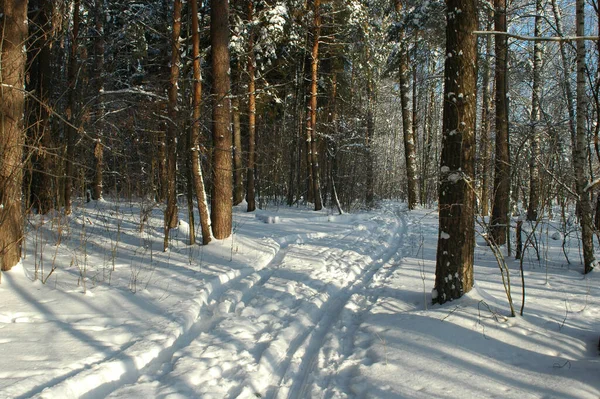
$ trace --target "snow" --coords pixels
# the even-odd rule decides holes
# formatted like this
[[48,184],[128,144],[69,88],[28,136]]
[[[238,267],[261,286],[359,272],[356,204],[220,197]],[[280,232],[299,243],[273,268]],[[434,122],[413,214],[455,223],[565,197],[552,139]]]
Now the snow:
[[[22,263],[1,276],[0,295],[0,397],[73,398],[130,398],[134,397],[205,398],[337,398],[526,397],[597,398],[600,394],[598,343],[600,331],[600,289],[596,272],[583,277],[581,264],[568,264],[562,252],[562,234],[553,239],[560,223],[545,220],[537,240],[543,258],[537,262],[533,249],[525,250],[524,270],[527,292],[524,316],[511,318],[495,258],[487,246],[475,247],[475,286],[468,294],[443,306],[430,304],[438,294],[433,288],[438,225],[438,213],[423,208],[408,212],[405,204],[384,203],[375,211],[337,216],[301,208],[274,207],[247,214],[244,207],[234,208],[234,237],[205,246],[187,246],[189,227],[184,218],[172,232],[170,252],[162,252],[163,215],[159,206],[109,200],[81,205],[68,217],[31,217]],[[515,307],[522,302],[517,262],[508,257]],[[576,239],[566,243],[572,261],[578,258]],[[458,283],[457,272],[444,277]],[[188,212],[181,206],[180,218]]]

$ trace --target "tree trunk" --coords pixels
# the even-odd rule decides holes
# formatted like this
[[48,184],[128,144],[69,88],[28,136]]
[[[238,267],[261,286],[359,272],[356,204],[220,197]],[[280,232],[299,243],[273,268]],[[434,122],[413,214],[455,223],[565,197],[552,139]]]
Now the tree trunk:
[[92,199],[97,200],[102,199],[103,189],[103,176],[104,156],[103,133],[104,124],[102,120],[104,112],[104,107],[101,94],[104,89],[104,78],[102,75],[104,68],[104,53],[105,49],[104,28],[103,22],[104,20],[104,0],[96,0],[95,9],[95,28],[94,49],[95,54],[92,83],[94,86],[93,94],[97,96],[95,100],[96,106],[96,122],[95,126],[96,134],[96,139],[94,151],[95,171],[94,179],[92,189]]
[[[579,214],[582,233],[582,243],[584,263],[584,273],[589,273],[594,268],[595,264],[593,242],[593,231],[592,210],[590,193],[586,188],[588,181],[586,170],[586,166],[588,161],[588,139],[586,125],[586,112],[587,104],[586,81],[586,57],[585,41],[577,40],[577,109],[576,132],[576,140],[573,146],[573,152],[574,168],[576,180],[576,189],[579,197],[578,204]],[[585,36],[585,0],[576,0],[576,36]]]
[[[476,63],[477,51],[477,37],[471,33],[478,28],[477,17],[478,9],[476,0],[447,0],[446,56],[444,79],[443,138],[441,161],[439,201],[439,230],[437,252],[435,285],[432,297],[434,303],[443,303],[460,297],[473,287],[474,224],[474,189],[471,185],[474,179],[474,169],[477,71]],[[463,11],[458,14],[455,10]]]
[[[492,68],[490,66],[490,62],[492,46],[492,36],[486,36],[486,53],[487,57],[483,63],[483,69],[482,96],[481,133],[480,143],[481,149],[481,188],[481,212],[482,216],[489,216],[490,181],[490,172],[491,162],[490,164],[491,148],[490,144],[491,140],[490,117],[492,106],[492,97],[490,88]],[[488,26],[488,30],[491,30],[491,26]]]
[[213,84],[212,88],[214,101],[212,113],[213,157],[213,187],[211,201],[211,214],[213,235],[217,239],[225,239],[231,235],[232,227],[232,192],[233,188],[232,175],[232,137],[230,125],[231,115],[229,95],[230,91],[230,80],[229,75],[230,61],[228,45],[229,41],[229,0],[211,0],[211,16],[210,31],[212,54]]
[[[256,209],[255,194],[255,172],[256,142],[256,106],[255,83],[255,66],[254,43],[254,34],[252,30],[248,42],[248,73],[249,77],[248,88],[248,104],[249,108],[248,125],[248,156],[247,179],[247,211],[251,212]],[[251,24],[254,17],[254,0],[248,1],[248,19]]]
[[[542,42],[534,41],[534,48],[533,76],[532,91],[532,103],[530,123],[531,124],[530,139],[530,176],[529,199],[527,214],[527,221],[533,221],[537,220],[540,203],[540,183],[539,172],[540,152],[539,148],[540,134],[540,111],[541,89],[542,47]],[[543,15],[543,4],[542,0],[536,0],[535,33],[535,37],[541,37],[541,27]]]
[[26,61],[26,53],[22,50],[28,34],[27,23],[27,1],[3,0],[0,12],[0,24],[2,31],[1,40],[0,77],[3,85],[0,89],[0,221],[0,270],[7,271],[19,262],[21,255],[21,243],[23,238],[21,197],[23,140],[25,127],[23,117],[25,101],[23,92]]
[[[509,148],[508,121],[507,76],[507,66],[508,52],[507,37],[503,35],[496,35],[495,40],[496,65],[495,78],[496,94],[495,98],[496,106],[496,153],[494,167],[495,174],[494,179],[494,199],[492,212],[491,227],[492,238],[495,244],[502,245],[506,243],[509,219],[510,189],[510,171]],[[507,32],[506,13],[506,0],[495,0],[495,31],[502,32]]]
[[[240,101],[237,90],[235,94],[232,97],[233,140],[234,146],[233,150],[234,154],[233,163],[234,161],[234,197],[233,204],[238,205],[244,200],[244,181],[243,176],[244,172],[242,158],[243,160],[243,151],[241,134],[240,107]],[[237,81],[237,85],[241,85],[240,71],[241,67],[239,61],[237,62],[235,77]],[[235,82],[233,87],[236,87]]]
[[317,211],[322,209],[322,199],[320,187],[319,164],[319,158],[316,128],[317,116],[318,75],[319,51],[319,45],[321,25],[321,21],[320,8],[321,0],[314,0],[313,7],[314,18],[313,21],[313,39],[311,63],[311,85],[309,111],[310,121],[307,125],[307,136],[310,135],[310,152],[312,183],[312,188],[314,199],[314,209]]
[[177,153],[178,110],[177,101],[180,58],[179,53],[180,46],[179,41],[181,29],[181,18],[182,4],[181,0],[174,0],[173,23],[171,42],[170,78],[168,94],[168,115],[166,144],[167,158],[167,204],[164,217],[164,227],[165,231],[164,242],[164,250],[168,250],[169,231],[177,226],[178,218],[176,185]]
[[[567,52],[565,47],[565,43],[561,41],[559,45],[561,55],[563,79],[563,85],[567,101],[567,107],[569,118],[569,127],[571,135],[571,140],[574,145],[576,138],[576,132],[575,123],[576,117],[574,107],[575,102],[571,86],[571,69],[569,66],[569,60],[567,56]],[[556,0],[552,0],[552,8],[556,23],[557,34],[560,38],[564,36],[561,13]]]
[[52,19],[53,7],[52,2],[45,0],[35,0],[29,2],[29,8],[35,12],[29,25],[28,65],[29,77],[27,84],[27,91],[35,93],[36,98],[29,97],[26,101],[29,117],[29,142],[33,152],[31,161],[34,165],[31,175],[31,188],[30,199],[32,207],[40,214],[45,214],[54,208],[55,199],[54,186],[54,159],[56,152],[54,148],[48,110],[50,105],[52,81],[51,64],[51,49],[53,37],[53,26]]
[[[366,121],[367,125],[365,141],[366,157],[366,206],[370,208],[374,206],[374,170],[372,149],[371,145],[373,140],[375,128],[374,117],[374,97],[375,95],[374,90],[373,73],[372,68],[369,67],[367,72],[368,76],[367,89],[367,112]],[[367,48],[367,56],[370,63],[370,53]]]
[[78,63],[77,56],[78,48],[80,0],[74,0],[73,19],[73,26],[69,59],[68,72],[69,98],[66,113],[69,124],[66,128],[66,143],[65,166],[65,175],[64,196],[65,214],[71,214],[72,208],[72,202],[71,198],[73,189],[74,170],[73,170],[75,138],[77,133],[75,126],[76,88]]
[[[406,165],[408,208],[413,210],[418,200],[417,187],[416,157],[415,142],[413,128],[413,116],[410,105],[410,70],[409,66],[410,62],[408,51],[408,41],[405,36],[404,31],[400,32],[399,78],[400,94],[401,100],[403,133]],[[395,0],[395,6],[396,12],[400,17],[403,7],[403,2],[400,0]]]
[[193,179],[201,225],[202,241],[204,245],[208,244],[211,240],[210,221],[205,188],[201,164],[199,138],[200,134],[201,98],[202,85],[201,80],[200,45],[197,1],[191,1],[192,23],[192,27],[193,81],[193,93],[192,106],[193,110],[192,117],[193,119],[190,131],[191,134],[189,146]]

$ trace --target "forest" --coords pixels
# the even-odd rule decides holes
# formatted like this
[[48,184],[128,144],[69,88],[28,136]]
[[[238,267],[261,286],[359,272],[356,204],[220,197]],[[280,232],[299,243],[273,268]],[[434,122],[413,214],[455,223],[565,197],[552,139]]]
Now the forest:
[[[460,297],[471,288],[475,216],[483,216],[489,246],[511,250],[510,230],[513,216],[532,223],[560,208],[564,224],[569,207],[576,206],[585,274],[595,267],[593,241],[600,225],[600,196],[595,196],[599,161],[600,99],[598,4],[594,1],[413,1],[355,0],[271,1],[62,1],[5,1],[2,10],[2,118],[0,184],[0,257],[3,272],[19,262],[28,214],[71,213],[75,198],[97,201],[106,197],[149,199],[164,210],[164,251],[169,247],[170,230],[178,225],[178,208],[186,209],[191,230],[190,245],[199,237],[203,245],[232,234],[232,207],[244,202],[248,212],[272,204],[313,204],[315,212],[327,206],[341,212],[373,207],[382,199],[398,199],[409,205],[439,208],[438,276],[456,273],[459,285],[436,280],[436,302]],[[447,237],[459,237],[457,246]]]
[[600,294],[594,270],[600,233],[600,2],[589,0],[0,0],[0,396],[26,398],[215,397],[272,398],[533,397],[597,398],[600,394],[599,370]]

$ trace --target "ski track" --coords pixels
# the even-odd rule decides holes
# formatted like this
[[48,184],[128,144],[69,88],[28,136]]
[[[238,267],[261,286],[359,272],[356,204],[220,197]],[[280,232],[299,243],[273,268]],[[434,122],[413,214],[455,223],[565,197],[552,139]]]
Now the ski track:
[[[386,250],[379,259],[375,260],[365,267],[362,272],[352,283],[340,290],[339,294],[332,299],[332,304],[323,312],[323,316],[310,334],[310,340],[306,340],[302,346],[306,347],[305,354],[295,370],[296,375],[288,376],[293,382],[289,390],[282,390],[279,384],[277,398],[306,398],[311,396],[311,385],[310,380],[326,340],[331,338],[331,334],[336,322],[342,317],[342,313],[354,295],[360,295],[373,281],[373,277],[382,271],[385,265],[391,264],[386,270],[382,281],[386,281],[400,266],[399,260],[403,257],[402,250],[407,227],[405,217],[396,211],[396,215],[401,223],[400,229],[397,227],[387,244],[393,244],[390,249]],[[345,333],[351,342],[360,323],[350,324],[350,334]],[[360,319],[364,313],[369,311],[378,300],[374,297],[369,306],[358,311]],[[353,345],[346,349],[346,355],[352,353]]]
[[[208,303],[207,312],[196,324],[193,335],[175,345],[163,359],[160,365],[155,366],[138,378],[138,382],[163,380],[178,381],[178,375],[168,375],[181,364],[185,368],[186,357],[201,357],[203,361],[198,363],[198,376],[209,375],[214,369],[206,359],[218,355],[219,346],[230,349],[231,342],[222,340],[222,336],[233,335],[237,352],[231,363],[243,364],[250,358],[253,365],[250,369],[241,365],[227,370],[216,365],[218,377],[235,376],[238,381],[233,381],[225,397],[264,397],[268,398],[299,397],[305,390],[308,374],[317,357],[327,333],[354,292],[365,287],[377,271],[397,253],[402,244],[399,235],[399,219],[404,220],[396,213],[391,234],[384,240],[386,245],[382,245],[382,236],[373,237],[378,228],[377,221],[368,220],[369,229],[356,219],[353,226],[340,232],[287,237],[281,240],[281,249],[267,266],[260,270],[231,281]],[[279,314],[275,308],[276,322],[249,319],[245,324],[253,326],[239,331],[234,319],[241,314],[246,306],[253,301],[267,309],[276,300],[281,308],[288,307]],[[350,279],[343,287],[335,287],[333,273],[335,266],[344,262],[345,255],[356,252],[357,248],[366,252],[361,256],[371,256],[370,261],[359,270],[348,268]],[[301,270],[284,268],[287,258],[300,257],[309,250],[313,262],[320,257],[323,267],[306,279]],[[262,298],[262,291],[282,287],[289,289],[293,285],[301,289],[300,296],[289,298],[284,291],[279,296],[268,293]],[[126,396],[136,392],[134,382],[121,385],[121,390],[113,390],[115,397]],[[173,388],[175,392],[193,394],[188,384],[180,384]],[[255,335],[251,348],[246,348],[243,343],[249,333]],[[336,243],[344,242],[350,237],[350,242],[345,243],[343,248],[335,248]],[[239,374],[244,374],[246,383],[239,385]],[[159,388],[162,394],[174,392],[168,388]],[[317,251],[311,251],[316,244],[320,247]],[[219,385],[225,386],[226,382],[220,381]],[[374,237],[376,242],[368,244]]]
[[[92,398],[112,396],[120,397],[119,392],[135,391],[137,384],[153,381],[166,380],[178,361],[184,357],[186,351],[192,344],[209,349],[216,344],[206,337],[227,331],[227,321],[239,314],[252,300],[275,300],[271,297],[260,298],[261,292],[268,285],[296,284],[305,285],[299,270],[282,268],[291,250],[297,249],[301,256],[303,246],[320,246],[318,252],[310,252],[309,262],[321,259],[323,267],[319,272],[309,277],[309,283],[315,286],[300,286],[308,296],[295,298],[289,305],[289,313],[283,312],[278,329],[266,324],[256,332],[253,353],[256,369],[248,372],[246,380],[252,382],[253,389],[240,384],[229,390],[227,397],[256,397],[262,389],[260,396],[271,398],[298,398],[306,392],[310,374],[329,331],[354,293],[366,287],[376,273],[397,254],[402,245],[399,235],[405,235],[405,228],[399,233],[399,219],[405,227],[404,218],[396,210],[392,235],[386,236],[386,245],[368,244],[378,229],[377,221],[354,214],[348,228],[332,233],[304,233],[292,234],[275,240],[278,246],[272,259],[261,268],[245,267],[231,270],[216,276],[190,302],[191,308],[184,312],[198,312],[190,325],[184,325],[172,332],[166,332],[167,338],[163,343],[140,339],[112,358],[92,365],[80,372],[54,384],[50,384],[35,397],[48,398],[67,393],[75,397]],[[343,261],[346,254],[355,254],[363,250],[362,256],[370,256],[371,260],[365,264],[348,267],[345,278],[351,277],[342,287],[336,287],[333,273]],[[346,241],[349,236],[353,239],[343,248],[335,248],[336,243]],[[178,387],[180,393],[195,394],[191,389]],[[100,377],[100,383],[93,383],[98,373],[107,377]],[[266,382],[263,377],[266,370],[270,377]],[[283,357],[280,355],[282,348],[287,348]],[[382,236],[378,236],[378,244],[382,244]],[[140,347],[147,349],[140,353]]]
[[[212,290],[199,314],[198,320],[192,325],[188,332],[183,334],[169,347],[163,350],[161,354],[138,372],[120,379],[118,383],[105,384],[86,393],[83,397],[90,398],[105,397],[117,392],[121,389],[135,386],[136,382],[153,381],[160,380],[172,372],[177,356],[204,334],[215,330],[227,318],[221,315],[228,314],[235,310],[237,306],[250,302],[279,269],[291,247],[313,241],[332,243],[345,239],[355,233],[357,225],[361,227],[362,215],[352,215],[353,226],[336,233],[307,233],[293,234],[277,239],[279,249],[271,261],[259,270],[251,268],[244,268],[239,270],[239,275],[228,279],[224,282],[221,276],[216,277],[223,283]],[[302,301],[298,299],[294,307],[294,311],[287,317],[292,319],[298,313]],[[244,389],[240,386],[238,393],[232,392],[228,397],[236,397]],[[324,249],[318,253],[317,257],[325,254],[328,250],[328,246],[324,245]],[[190,390],[189,394],[195,393]],[[269,349],[265,347],[264,352]]]

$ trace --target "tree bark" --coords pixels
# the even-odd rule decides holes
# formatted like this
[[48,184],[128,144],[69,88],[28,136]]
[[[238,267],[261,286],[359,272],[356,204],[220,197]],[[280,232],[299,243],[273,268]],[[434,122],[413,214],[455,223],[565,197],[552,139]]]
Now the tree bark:
[[[495,244],[502,245],[506,243],[509,219],[510,189],[510,171],[509,148],[508,119],[507,78],[507,70],[508,50],[507,37],[502,35],[496,35],[495,40],[496,66],[495,77],[496,94],[495,98],[496,106],[496,151],[494,167],[495,174],[494,179],[494,199],[492,211],[491,226],[492,238]],[[506,0],[495,0],[495,31],[507,32],[506,11]]]
[[483,63],[483,68],[482,95],[481,134],[480,140],[481,152],[481,188],[481,213],[484,217],[489,215],[490,181],[490,175],[491,161],[490,163],[491,151],[490,123],[492,104],[492,97],[490,88],[491,80],[491,73],[490,60],[492,48],[492,36],[486,37],[486,59]]
[[[531,127],[530,134],[530,173],[529,200],[527,212],[527,221],[533,221],[537,220],[540,201],[540,182],[539,173],[540,151],[539,147],[540,135],[540,115],[541,81],[542,55],[543,48],[541,41],[534,41],[533,81],[532,86],[532,102],[530,123]],[[540,37],[541,33],[543,13],[543,4],[542,0],[536,0],[536,9],[534,33],[535,37]]]
[[[406,166],[407,190],[408,204],[409,209],[414,209],[418,200],[417,186],[416,155],[414,134],[413,127],[413,115],[410,104],[410,60],[408,52],[408,41],[403,30],[400,35],[399,74],[400,97],[401,101],[403,134]],[[400,0],[395,0],[395,6],[396,12],[400,17],[403,7],[403,2]]]
[[26,61],[26,54],[23,50],[28,34],[27,23],[27,1],[2,0],[0,14],[0,24],[2,31],[1,40],[0,77],[2,85],[0,89],[0,242],[0,270],[7,271],[19,262],[21,255],[21,243],[23,238],[21,197],[23,140],[25,131],[23,116],[25,103],[23,90]]
[[192,31],[193,81],[192,116],[193,120],[191,126],[189,147],[194,187],[200,219],[203,245],[207,245],[211,241],[210,220],[206,196],[206,192],[201,164],[199,139],[201,127],[200,125],[202,84],[200,56],[200,44],[198,14],[198,6],[196,0],[192,0],[191,4],[192,20]]
[[180,61],[179,50],[180,46],[179,41],[181,29],[181,18],[182,4],[181,0],[174,0],[173,22],[170,65],[171,65],[168,95],[168,115],[166,144],[167,160],[167,203],[164,218],[164,250],[168,250],[169,231],[177,226],[178,221],[177,196],[176,190],[177,148],[178,112],[177,98],[178,92],[179,67]]
[[78,62],[77,58],[78,48],[79,26],[80,14],[80,0],[74,0],[73,21],[73,26],[71,38],[71,44],[68,69],[68,80],[69,90],[68,103],[66,111],[67,117],[69,124],[66,128],[65,180],[64,191],[64,198],[65,214],[71,214],[72,208],[72,197],[74,173],[73,169],[75,140],[77,132],[75,125],[76,89]]
[[460,297],[473,287],[474,224],[474,171],[476,100],[477,69],[476,65],[477,49],[477,37],[471,33],[477,29],[477,17],[478,9],[476,0],[447,0],[446,56],[444,78],[443,131],[439,196],[439,230],[437,252],[435,285],[432,297],[434,303],[442,303]]
[[[582,234],[582,243],[584,263],[584,273],[588,273],[592,271],[595,265],[593,242],[593,231],[592,210],[590,193],[586,188],[588,181],[586,170],[586,166],[588,161],[588,139],[586,125],[587,93],[586,92],[586,62],[585,58],[586,54],[585,43],[582,39],[577,42],[577,108],[576,131],[576,140],[573,146],[573,152],[574,168],[576,180],[576,190],[579,197],[578,202],[579,215]],[[585,0],[576,0],[576,36],[582,36],[585,34]]]
[[[244,200],[244,181],[243,177],[244,171],[242,159],[243,159],[243,153],[241,133],[240,106],[239,92],[236,91],[232,97],[232,118],[233,122],[232,126],[233,130],[234,156],[233,160],[234,164],[234,197],[233,204],[238,205]],[[236,74],[234,75],[237,82],[234,82],[234,87],[241,85],[240,71],[241,67],[239,60],[236,67]]]
[[[248,156],[246,200],[247,198],[247,211],[252,213],[256,208],[255,195],[255,175],[256,139],[256,106],[255,83],[255,66],[254,43],[254,33],[252,28],[248,42],[248,74],[249,78],[248,87],[248,103],[249,108],[248,125]],[[251,24],[254,18],[254,0],[248,0],[248,19]]]
[[319,45],[321,26],[321,21],[320,8],[321,0],[314,0],[313,7],[313,41],[311,57],[311,85],[309,111],[310,121],[307,125],[307,136],[310,135],[310,164],[312,179],[312,188],[314,199],[314,209],[317,211],[322,209],[322,199],[320,185],[319,157],[316,128],[317,116],[318,75],[319,51]]
[[230,101],[229,97],[230,91],[230,80],[229,75],[230,61],[228,45],[229,41],[229,0],[211,0],[211,17],[210,30],[212,54],[213,82],[212,88],[213,92],[212,128],[213,142],[213,187],[211,199],[211,215],[213,236],[217,239],[225,239],[231,235],[232,227],[232,192],[233,188],[232,175],[232,137],[230,124],[231,118]]

